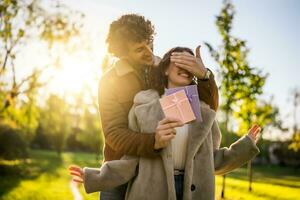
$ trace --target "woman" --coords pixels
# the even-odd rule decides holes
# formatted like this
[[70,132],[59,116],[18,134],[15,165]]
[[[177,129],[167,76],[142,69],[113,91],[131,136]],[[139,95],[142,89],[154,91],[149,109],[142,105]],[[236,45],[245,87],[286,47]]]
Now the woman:
[[[256,124],[250,129],[248,134],[244,136],[234,143],[228,148],[219,148],[221,140],[221,135],[216,118],[216,113],[207,105],[201,101],[200,105],[202,117],[202,122],[195,121],[188,124],[178,124],[176,129],[171,131],[166,134],[167,137],[173,137],[172,141],[166,147],[161,150],[161,157],[152,159],[132,156],[125,156],[120,160],[111,161],[104,163],[100,169],[92,168],[86,168],[82,169],[76,166],[71,166],[70,169],[75,181],[84,183],[84,186],[87,193],[110,189],[128,182],[126,195],[126,199],[172,199],[194,199],[213,200],[215,191],[215,174],[225,174],[241,166],[248,161],[255,157],[259,152],[256,143],[260,129]],[[129,114],[129,127],[136,131],[146,133],[152,133],[159,130],[163,131],[166,122],[173,119],[163,119],[163,113],[159,103],[160,97],[164,94],[165,88],[171,88],[185,86],[195,83],[194,77],[187,71],[181,68],[176,65],[176,52],[184,52],[188,55],[193,55],[193,53],[189,48],[175,47],[165,54],[159,66],[150,73],[150,85],[151,89],[139,92],[135,97],[133,106]]]

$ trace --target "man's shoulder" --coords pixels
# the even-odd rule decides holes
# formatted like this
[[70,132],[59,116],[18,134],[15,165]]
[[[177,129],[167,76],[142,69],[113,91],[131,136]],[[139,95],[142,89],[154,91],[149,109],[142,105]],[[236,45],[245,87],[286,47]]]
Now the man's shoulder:
[[133,67],[124,59],[117,59],[108,70],[102,75],[102,79],[106,79],[105,80],[115,77],[121,77],[126,75],[134,71]]

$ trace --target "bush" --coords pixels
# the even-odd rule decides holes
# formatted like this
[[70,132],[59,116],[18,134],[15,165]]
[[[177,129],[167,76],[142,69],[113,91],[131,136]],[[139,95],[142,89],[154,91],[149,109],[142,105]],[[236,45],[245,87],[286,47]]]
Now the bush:
[[0,125],[0,158],[10,160],[18,158],[24,158],[28,156],[28,151],[27,144],[20,131],[11,127],[7,125]]
[[50,147],[52,146],[49,138],[44,131],[44,130],[41,125],[42,124],[39,124],[36,130],[36,133],[34,138],[32,142],[31,143],[31,148],[36,149],[42,149],[46,150],[45,149],[49,150],[53,148]]
[[279,142],[275,144],[277,144],[273,151],[274,155],[276,156],[279,161],[281,165],[288,166],[300,167],[300,151],[296,152],[291,149],[288,148],[290,141],[285,141],[287,142]]

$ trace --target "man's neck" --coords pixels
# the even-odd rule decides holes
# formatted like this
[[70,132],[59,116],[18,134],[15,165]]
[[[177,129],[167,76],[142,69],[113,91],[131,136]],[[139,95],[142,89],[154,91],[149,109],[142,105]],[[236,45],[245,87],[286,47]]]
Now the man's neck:
[[129,60],[128,59],[128,63],[132,66],[134,70],[140,74],[144,73],[144,72],[146,68],[146,66],[143,66],[133,62]]
[[139,73],[142,73],[144,71],[145,67],[140,65],[132,65],[132,66],[134,69],[135,70]]
[[127,58],[120,58],[127,61],[126,62],[134,69],[134,70],[138,72],[142,70],[141,69],[142,67],[138,65],[134,62]]

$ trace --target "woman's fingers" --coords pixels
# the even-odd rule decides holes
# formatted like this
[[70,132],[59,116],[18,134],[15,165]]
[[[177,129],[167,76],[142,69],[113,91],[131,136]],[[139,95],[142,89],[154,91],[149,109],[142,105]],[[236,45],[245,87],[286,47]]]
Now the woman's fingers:
[[254,135],[256,136],[261,132],[261,128],[259,127],[255,130]]
[[260,126],[256,125],[254,131],[252,132],[256,132],[261,130]]
[[172,121],[173,121],[177,120],[175,118],[171,118],[167,117],[165,118],[160,121],[159,120],[159,125],[162,125]]
[[82,178],[84,173],[83,172],[82,168],[78,166],[74,165],[70,165],[72,166],[69,166],[69,171],[70,175],[77,177]]
[[73,176],[72,180],[75,182],[79,183],[83,183],[83,172],[82,168],[76,165],[70,165],[68,169],[69,169],[70,176],[71,175]]
[[194,69],[196,68],[191,67],[191,64],[183,61],[184,62],[176,62],[174,63],[177,67],[187,71],[193,75],[194,75]]
[[170,135],[165,135],[161,137],[161,142],[165,142],[169,141],[175,137],[176,136],[172,134]]
[[171,62],[174,62],[176,66],[180,67],[188,71],[192,71],[196,63],[195,57],[194,56],[182,54],[183,55],[177,56],[171,56]]
[[256,136],[261,132],[261,128],[259,127],[255,130],[254,135]]
[[75,165],[70,165],[69,167],[69,171],[70,170],[81,168],[79,166]]
[[160,135],[162,136],[167,135],[176,135],[176,130],[174,129],[166,129],[168,130],[164,130],[160,131]]
[[180,122],[171,122],[173,123],[169,123],[161,125],[158,127],[158,130],[163,130],[174,129],[174,128],[183,126],[184,125]]
[[69,166],[69,168],[70,172],[72,169],[72,171],[76,171],[80,173],[81,174],[83,174],[83,171],[81,167],[74,165],[73,165]]
[[162,125],[170,123],[175,123],[182,124],[182,123],[179,119],[168,117],[165,118],[159,122],[159,125]]
[[72,180],[75,182],[79,183],[83,183],[83,179],[79,178],[76,177],[75,179],[75,176]]
[[257,142],[260,136],[261,128],[262,127],[260,127],[256,124],[254,124],[249,131],[248,135],[256,142]]
[[197,62],[196,61],[196,58],[193,56],[189,54],[186,54],[182,53],[178,55],[172,55],[170,58],[173,63],[174,61],[172,60],[182,60],[189,61],[193,63]]
[[175,63],[176,66],[185,70],[193,74],[193,68],[190,66],[189,65],[176,62]]
[[83,174],[79,173],[78,171],[70,170],[70,174],[74,176],[82,177]]
[[252,126],[249,131],[251,133],[253,133],[260,127],[256,124],[252,125]]
[[166,147],[170,140],[174,138],[176,134],[176,130],[174,128],[181,126],[183,126],[183,124],[180,120],[173,118],[167,117],[162,120],[159,123],[156,129],[155,136],[155,149],[158,149]]
[[72,179],[74,182],[83,183],[83,178],[82,174],[78,173],[80,172],[74,171],[70,171],[70,174],[74,177]]
[[174,58],[170,60],[175,63],[175,65],[179,66],[178,65],[178,64],[182,64],[183,65],[188,66],[189,69],[193,69],[192,68],[194,64],[194,62],[188,60],[182,59],[181,59]]

